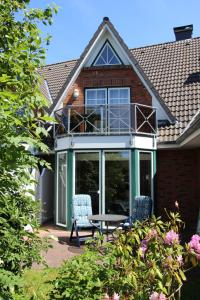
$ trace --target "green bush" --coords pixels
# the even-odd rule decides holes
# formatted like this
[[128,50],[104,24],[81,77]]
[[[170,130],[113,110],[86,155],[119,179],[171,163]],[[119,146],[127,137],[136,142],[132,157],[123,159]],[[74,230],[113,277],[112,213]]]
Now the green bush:
[[0,269],[0,299],[3,300],[10,300],[15,299],[14,296],[17,291],[18,293],[22,284],[20,277],[15,275],[11,272]]
[[164,222],[159,218],[155,218],[142,222],[135,222],[130,230],[126,231],[118,230],[115,234],[115,238],[112,243],[102,243],[100,239],[93,240],[89,245],[82,256],[77,257],[63,265],[55,282],[53,291],[50,299],[102,299],[105,291],[111,296],[115,293],[120,294],[120,299],[148,300],[160,299],[158,300],[174,299],[178,299],[181,286],[186,279],[185,274],[189,267],[199,265],[200,255],[200,237],[195,234],[189,244],[181,245],[179,232],[182,224],[178,214],[170,213],[168,222]]
[[50,295],[50,299],[56,299],[85,300],[102,299],[103,293],[103,283],[104,269],[100,262],[101,262],[101,257],[95,252],[87,250],[86,253],[76,257],[69,261],[64,263],[60,270],[57,278],[54,282],[54,288]]
[[[38,23],[51,24],[54,9],[49,7],[45,9],[34,9],[29,6],[31,0],[5,0],[0,2],[0,105],[0,135],[1,139],[0,146],[0,274],[1,292],[6,295],[6,299],[12,299],[12,291],[17,287],[18,283],[16,275],[21,273],[26,267],[30,267],[34,261],[41,262],[41,250],[46,248],[46,246],[39,237],[37,233],[38,225],[36,203],[33,199],[35,193],[31,188],[34,184],[30,171],[37,167],[40,162],[38,158],[32,154],[35,151],[47,152],[48,148],[43,142],[43,137],[48,135],[43,126],[48,117],[41,113],[48,104],[40,90],[41,80],[37,70],[43,65],[45,55],[45,51],[38,27]],[[29,230],[26,229],[29,223]]]

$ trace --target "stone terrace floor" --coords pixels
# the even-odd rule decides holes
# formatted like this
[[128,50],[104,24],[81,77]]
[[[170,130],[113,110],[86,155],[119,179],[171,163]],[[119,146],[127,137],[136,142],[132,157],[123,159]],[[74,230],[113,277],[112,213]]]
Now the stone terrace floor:
[[[61,227],[58,227],[54,225],[45,225],[47,226],[42,226],[40,230],[40,237],[48,237],[50,242],[52,246],[53,247],[49,249],[47,253],[44,253],[44,256],[49,267],[58,267],[62,264],[64,260],[67,260],[71,258],[76,255],[83,253],[83,246],[80,247],[80,248],[76,246],[75,239],[70,244],[69,240],[70,232],[65,229]],[[42,266],[34,264],[33,268],[39,269],[43,267]]]

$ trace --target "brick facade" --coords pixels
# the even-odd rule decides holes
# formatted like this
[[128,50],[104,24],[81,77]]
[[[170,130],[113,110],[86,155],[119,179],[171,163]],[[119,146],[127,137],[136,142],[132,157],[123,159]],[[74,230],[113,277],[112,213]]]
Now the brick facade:
[[165,215],[164,208],[165,208],[169,211],[175,211],[175,201],[179,201],[180,211],[182,218],[186,223],[186,230],[194,231],[195,232],[197,224],[197,219],[199,211],[200,199],[200,150],[194,149],[190,150],[161,150],[157,152],[157,194],[156,209],[158,215]]
[[[108,66],[104,67],[96,67],[84,68],[81,72],[77,79],[70,89],[65,100],[64,99],[64,104],[84,105],[84,89],[87,88],[110,87],[130,87],[131,99],[131,103],[137,103],[149,105],[152,105],[152,101],[151,96],[148,92],[139,78],[132,68],[128,66],[117,66],[113,67]],[[73,93],[74,89],[79,89],[79,96],[74,102],[73,97]]]

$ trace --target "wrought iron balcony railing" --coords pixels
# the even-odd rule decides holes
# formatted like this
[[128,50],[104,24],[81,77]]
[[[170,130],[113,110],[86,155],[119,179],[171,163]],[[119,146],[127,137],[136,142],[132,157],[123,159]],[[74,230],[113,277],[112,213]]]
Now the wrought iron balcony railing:
[[138,134],[155,135],[157,131],[156,109],[150,106],[143,105],[139,104],[116,104],[112,105],[85,105],[79,106],[69,105],[55,112],[55,117],[57,121],[54,131],[55,137],[62,134],[67,135],[97,135]]

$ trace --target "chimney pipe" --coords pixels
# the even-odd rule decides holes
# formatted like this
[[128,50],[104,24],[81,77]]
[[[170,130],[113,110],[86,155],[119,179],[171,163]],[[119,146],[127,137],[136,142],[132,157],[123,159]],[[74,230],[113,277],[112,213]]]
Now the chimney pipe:
[[188,25],[177,27],[175,27],[173,28],[176,39],[176,41],[184,40],[186,39],[190,39],[192,37],[193,29],[193,25],[191,24],[192,25]]

